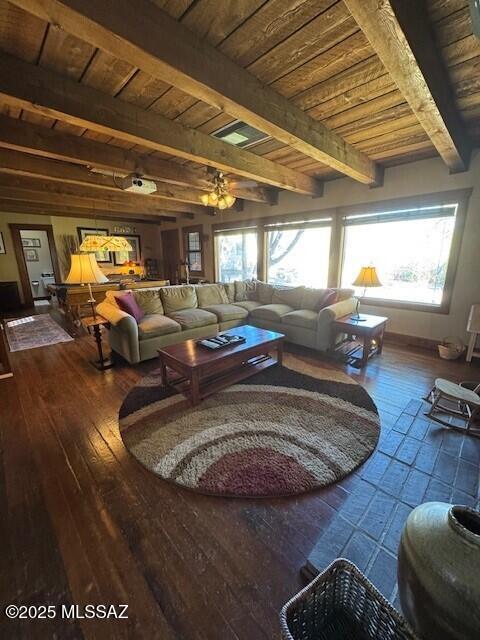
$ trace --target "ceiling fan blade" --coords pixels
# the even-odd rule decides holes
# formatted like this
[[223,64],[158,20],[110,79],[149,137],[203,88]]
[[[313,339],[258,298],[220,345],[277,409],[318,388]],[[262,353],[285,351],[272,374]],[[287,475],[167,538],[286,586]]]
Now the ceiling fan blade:
[[251,180],[233,180],[229,182],[229,183],[232,188],[244,188],[257,187],[258,185],[259,184],[255,181]]

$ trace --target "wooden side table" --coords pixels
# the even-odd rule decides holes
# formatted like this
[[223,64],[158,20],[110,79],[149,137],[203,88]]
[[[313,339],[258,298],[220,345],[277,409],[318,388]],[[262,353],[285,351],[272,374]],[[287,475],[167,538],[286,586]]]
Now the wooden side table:
[[109,327],[110,325],[108,320],[97,313],[96,316],[90,316],[81,318],[81,323],[92,336],[92,330],[97,346],[99,358],[98,361],[91,361],[91,364],[101,371],[109,369],[114,366],[114,362],[109,358],[105,358],[103,354],[101,330],[102,327]]
[[333,338],[340,334],[346,334],[347,338],[336,345],[333,349],[335,353],[343,355],[345,362],[357,368],[361,368],[365,367],[369,359],[377,354],[382,354],[384,334],[388,318],[374,315],[361,314],[362,321],[355,320],[351,314],[340,318],[332,322]]

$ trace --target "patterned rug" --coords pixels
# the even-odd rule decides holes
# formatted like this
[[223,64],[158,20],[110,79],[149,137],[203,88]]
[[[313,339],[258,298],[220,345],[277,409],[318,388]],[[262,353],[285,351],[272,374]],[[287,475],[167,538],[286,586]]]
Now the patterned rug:
[[285,496],[307,492],[339,480],[357,467],[371,455],[378,440],[380,428],[377,410],[369,394],[350,377],[335,369],[322,368],[286,353],[284,367],[273,367],[215,394],[192,409],[183,396],[160,386],[160,378],[156,372],[142,379],[127,395],[120,410],[119,419],[121,436],[127,448],[144,466],[164,479],[201,493],[235,497]]
[[52,319],[50,315],[46,314],[43,314],[6,321],[6,332],[11,352],[24,350],[46,346],[64,342],[69,342],[74,339]]

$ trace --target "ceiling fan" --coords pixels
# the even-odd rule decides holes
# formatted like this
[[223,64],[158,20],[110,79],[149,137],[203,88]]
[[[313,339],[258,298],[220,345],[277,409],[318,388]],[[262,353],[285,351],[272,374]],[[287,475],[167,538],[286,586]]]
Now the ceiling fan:
[[[231,178],[232,174],[226,174],[230,185],[233,188],[249,188],[253,187],[254,188],[259,186],[258,182],[254,180],[242,180],[232,177]],[[206,173],[209,178],[213,178],[213,177],[217,171],[217,169],[208,165],[206,168]]]

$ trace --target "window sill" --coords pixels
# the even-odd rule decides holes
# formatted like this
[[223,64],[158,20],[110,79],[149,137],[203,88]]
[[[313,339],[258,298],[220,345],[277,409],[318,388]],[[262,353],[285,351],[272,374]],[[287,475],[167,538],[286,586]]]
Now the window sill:
[[415,311],[448,315],[450,311],[449,303],[442,302],[440,305],[434,305],[426,303],[410,302],[406,302],[395,300],[365,298],[359,297],[360,303],[365,306],[386,307],[394,309],[400,309],[410,311]]

